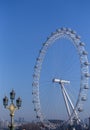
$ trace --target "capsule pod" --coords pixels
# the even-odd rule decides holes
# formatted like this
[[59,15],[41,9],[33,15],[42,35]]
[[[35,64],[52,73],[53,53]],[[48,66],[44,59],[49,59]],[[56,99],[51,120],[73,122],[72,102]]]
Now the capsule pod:
[[76,35],[76,38],[78,39],[82,38],[80,36]]
[[39,67],[36,65],[35,64],[34,69],[37,69]]
[[84,62],[84,65],[89,66],[90,64],[89,62]]
[[82,101],[86,101],[87,99],[85,94],[81,99]]
[[82,106],[81,108],[80,106],[78,109],[79,112],[82,112],[83,110]]
[[33,100],[32,103],[38,103],[38,101],[37,100]]
[[89,73],[85,73],[85,77],[90,77],[90,74]]
[[47,40],[51,39],[49,38],[51,37],[47,37]]
[[79,45],[81,46],[85,46],[85,43],[84,42],[80,42]]
[[36,118],[40,118],[41,117],[37,115]]
[[42,59],[40,58],[35,59],[38,61],[39,61]]
[[88,52],[84,51],[81,53],[84,55],[88,55]]
[[73,30],[71,28],[67,28],[69,29],[67,30],[71,32]]
[[37,92],[32,92],[32,95],[37,94]]
[[[61,29],[56,29],[56,32],[61,32]],[[54,33],[51,33],[52,36]]]
[[51,36],[55,35],[57,31],[58,32],[62,31],[60,30],[62,29],[57,29],[56,32],[53,32],[52,31]]
[[66,28],[64,27],[62,27],[61,30],[66,31]]
[[72,34],[76,34],[76,32],[72,30],[71,32]]
[[36,112],[40,110],[40,108],[36,108],[38,109],[34,108],[34,112],[35,110]]
[[40,50],[39,53],[43,53],[44,55],[45,51],[46,50]]
[[33,74],[34,79],[35,78],[38,78],[39,76],[39,74]]
[[84,85],[84,89],[89,89],[89,86],[88,85]]
[[35,107],[34,110],[35,111],[37,111]]
[[38,86],[38,83],[34,82],[33,81],[32,86]]

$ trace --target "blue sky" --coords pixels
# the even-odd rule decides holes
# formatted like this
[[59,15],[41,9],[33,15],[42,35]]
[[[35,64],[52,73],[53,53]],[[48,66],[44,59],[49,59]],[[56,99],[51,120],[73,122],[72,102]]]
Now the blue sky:
[[[33,110],[32,97],[32,80],[33,68],[40,49],[42,46],[42,44],[50,34],[50,33],[63,26],[71,28],[77,32],[81,37],[82,41],[86,42],[86,49],[89,53],[90,49],[90,43],[89,45],[90,39],[90,1],[88,0],[87,1],[83,0],[49,0],[37,0],[39,1],[31,0],[16,0],[10,1],[12,0],[5,1],[1,0],[0,3],[0,91],[0,113],[2,113],[0,118],[4,118],[2,119],[8,118],[8,113],[3,107],[2,102],[2,98],[6,95],[8,95],[12,88],[16,91],[16,97],[21,96],[23,101],[22,105],[22,109],[18,112],[16,112],[16,117],[18,117],[18,115],[22,117],[24,116],[26,120],[34,120],[35,118],[35,114]],[[49,66],[45,68],[47,69],[46,70],[52,71],[53,70],[49,69],[51,65],[48,59],[52,57],[52,66],[54,69],[55,61],[58,65],[59,61],[54,57],[58,55],[59,54],[51,55],[54,53],[59,51],[58,46],[54,47],[54,45],[51,49],[51,51],[47,53],[45,61],[43,67],[45,67],[47,62]],[[54,88],[54,90],[43,87],[41,91],[43,96],[43,92],[45,95],[42,99],[42,105],[43,111],[45,108],[45,104],[47,94],[49,99],[50,98],[55,96],[55,98],[53,99],[57,100],[58,96],[57,97],[54,95],[50,95],[49,91],[53,90],[52,91],[52,92],[56,91],[56,95],[58,95],[58,90]],[[48,80],[46,78],[48,74],[42,69],[42,76],[41,80],[46,79],[44,80]],[[88,103],[90,99],[90,96],[88,96],[87,108],[89,109],[90,107]],[[62,57],[59,57],[63,60],[66,57],[62,53]],[[88,56],[89,62],[90,60],[90,53]],[[73,51],[68,54],[70,55],[73,54]],[[76,52],[74,56],[75,58],[76,61]],[[56,111],[57,111],[61,110],[56,108]],[[70,65],[74,64],[71,61]],[[90,116],[90,113],[87,109],[87,111]],[[55,104],[58,106],[59,102]],[[63,53],[67,53],[64,50]],[[47,108],[51,110],[51,107]],[[52,112],[53,113],[55,109],[53,109]],[[60,113],[55,114],[58,116],[59,114]],[[60,41],[63,42],[67,42],[65,41]],[[54,104],[51,101],[52,105]],[[61,46],[62,48],[65,46]],[[57,71],[57,69],[54,70]],[[68,49],[70,48],[69,46]],[[78,59],[77,62],[78,64]]]

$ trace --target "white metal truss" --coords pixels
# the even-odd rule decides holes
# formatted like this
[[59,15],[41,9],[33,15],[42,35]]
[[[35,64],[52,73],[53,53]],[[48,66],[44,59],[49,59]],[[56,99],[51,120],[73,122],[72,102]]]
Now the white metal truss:
[[[33,81],[32,86],[33,88],[32,93],[33,97],[33,101],[32,101],[34,105],[34,111],[36,111],[36,117],[44,124],[48,124],[48,126],[53,128],[53,126],[50,122],[45,120],[41,111],[40,99],[40,95],[38,94],[40,94],[39,90],[40,84],[39,86],[40,74],[41,70],[43,61],[46,53],[47,53],[48,49],[54,42],[55,41],[58,39],[65,38],[71,40],[73,44],[77,50],[79,57],[81,69],[81,75],[80,88],[79,93],[76,104],[74,107],[74,109],[72,113],[71,112],[71,117],[67,120],[69,120],[77,115],[75,114],[76,110],[78,113],[82,111],[84,109],[81,107],[84,101],[86,101],[87,97],[85,96],[87,96],[87,92],[89,88],[88,83],[90,75],[89,72],[89,67],[90,63],[88,62],[88,58],[87,56],[88,54],[86,50],[85,49],[85,43],[81,42],[80,38],[81,37],[77,35],[76,32],[69,28],[61,28],[59,29],[58,29],[49,36],[43,45],[36,60],[36,62],[34,68]],[[70,114],[69,111],[68,113]]]
[[73,104],[69,96],[69,95],[66,90],[64,86],[66,84],[70,84],[70,81],[62,80],[54,78],[53,81],[53,82],[58,83],[59,83],[61,87],[62,93],[65,103],[67,111],[67,112],[70,119],[70,123],[74,123],[73,122],[72,118],[70,118],[71,117],[71,113],[70,106],[72,109],[72,111],[74,111],[77,122],[80,122],[80,120],[78,116],[78,113],[77,113]]

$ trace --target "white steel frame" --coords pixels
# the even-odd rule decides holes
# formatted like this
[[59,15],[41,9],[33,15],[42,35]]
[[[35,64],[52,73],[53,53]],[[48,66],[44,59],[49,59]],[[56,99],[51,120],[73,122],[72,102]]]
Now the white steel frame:
[[[73,111],[74,111],[77,122],[78,124],[80,121],[80,120],[78,116],[78,113],[77,113],[73,104],[69,96],[69,95],[66,90],[64,86],[66,84],[70,84],[70,81],[62,80],[54,78],[53,81],[53,82],[58,83],[60,84],[62,92],[63,98],[64,98],[65,104],[67,111],[69,117],[70,119],[70,123],[72,124],[73,122],[72,117],[71,119],[70,116],[71,117],[71,112],[70,107],[71,105],[72,110]],[[69,104],[70,104],[70,105],[69,105]]]
[[[88,83],[90,75],[89,72],[89,67],[90,63],[88,62],[88,58],[87,56],[88,54],[85,49],[85,44],[80,40],[80,36],[77,35],[76,32],[69,28],[60,28],[62,29],[57,29],[56,32],[52,33],[51,34],[47,39],[45,43],[43,45],[36,60],[36,62],[34,68],[33,81],[32,86],[33,88],[32,93],[33,97],[33,101],[32,101],[34,105],[34,111],[36,111],[36,116],[42,123],[48,125],[46,126],[52,127],[52,124],[44,118],[42,113],[41,111],[40,98],[39,93],[40,95],[39,89],[40,85],[39,87],[40,74],[42,66],[43,61],[46,53],[51,45],[58,39],[62,38],[66,38],[70,40],[71,40],[75,47],[78,53],[80,62],[81,69],[81,73],[80,76],[81,74],[80,88],[79,93],[76,104],[73,108],[73,105],[71,105],[73,109],[73,111],[71,114],[68,109],[68,115],[71,115],[69,119],[67,120],[69,120],[74,117],[78,118],[77,117],[76,110],[78,114],[80,112],[83,110],[81,106],[82,106],[83,102],[86,101],[87,97],[86,98],[87,94],[87,90],[89,89]],[[69,100],[69,98],[66,93],[64,89],[64,86],[63,89],[64,93],[63,91],[63,93],[67,96]]]

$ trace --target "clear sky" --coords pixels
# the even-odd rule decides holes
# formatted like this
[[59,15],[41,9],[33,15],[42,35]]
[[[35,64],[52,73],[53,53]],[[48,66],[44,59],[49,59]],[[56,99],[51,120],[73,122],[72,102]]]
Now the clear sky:
[[[33,68],[40,49],[48,36],[58,28],[60,28],[63,26],[71,28],[77,32],[81,37],[82,41],[86,42],[86,49],[89,53],[90,51],[90,1],[80,0],[12,0],[1,0],[0,3],[0,119],[8,119],[9,113],[4,109],[2,104],[2,100],[5,95],[9,96],[9,93],[13,88],[16,92],[16,97],[21,96],[23,101],[22,105],[22,109],[18,112],[16,112],[16,117],[25,117],[26,120],[35,120],[35,114],[33,110],[32,97],[32,80]],[[49,78],[60,75],[56,73],[62,62],[62,67],[65,60],[65,56],[69,55],[68,58],[70,64],[64,64],[64,69],[61,69],[63,75],[63,71],[67,72],[66,77],[68,77],[68,73],[72,72],[72,70],[68,71],[70,72],[65,71],[65,65],[66,65],[66,69],[75,67],[72,75],[76,74],[75,75],[75,80],[72,78],[75,82],[78,77],[75,70],[78,69],[78,65],[79,65],[77,56],[75,50],[70,42],[70,47],[64,44],[60,46],[57,44],[50,49],[47,54],[44,62],[42,71],[41,76],[41,82],[48,80],[48,76]],[[48,84],[46,88],[45,85],[40,89],[41,93],[41,102],[43,111],[47,117],[48,114],[50,119],[52,117],[59,118],[64,117],[61,115],[59,115],[59,111],[64,112],[60,108],[61,106],[57,99],[61,98],[61,102],[63,100],[62,97],[59,97],[59,88],[52,87]],[[89,102],[90,98],[89,90],[88,96],[88,100],[86,104],[87,110],[85,117],[90,116],[90,106]],[[47,103],[50,104],[46,111]],[[68,42],[60,40],[61,43]],[[88,57],[89,61],[90,61],[90,52]],[[73,55],[73,60],[71,60],[71,55]],[[51,75],[48,75],[48,72],[49,70]],[[58,55],[59,51],[61,56]],[[67,51],[71,49],[73,51]],[[74,81],[74,87],[76,85]],[[53,96],[53,102],[51,101]],[[51,106],[57,106],[55,108]],[[52,59],[50,63],[50,59]],[[51,73],[52,71],[53,69],[53,73]],[[54,113],[56,110],[56,114]],[[51,111],[51,115],[49,114]],[[62,58],[59,60],[57,59]]]

